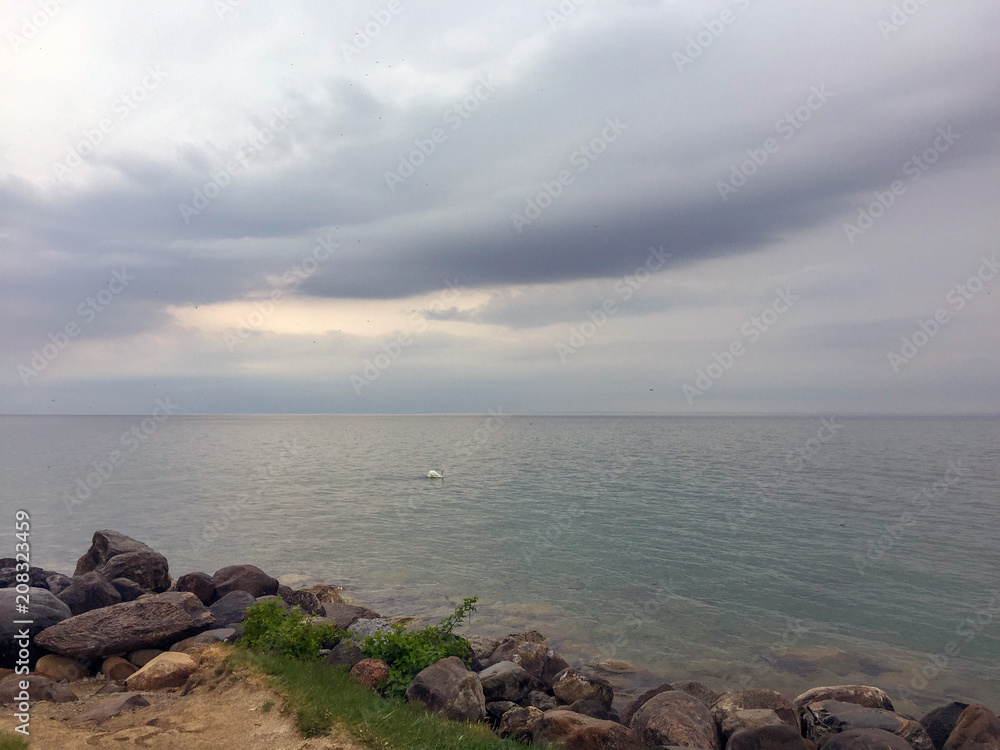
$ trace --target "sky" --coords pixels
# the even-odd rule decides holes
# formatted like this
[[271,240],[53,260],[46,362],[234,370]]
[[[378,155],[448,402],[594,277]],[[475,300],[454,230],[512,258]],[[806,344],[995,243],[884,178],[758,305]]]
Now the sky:
[[1000,218],[997,179],[1000,174],[1000,5],[987,1],[575,0],[308,2],[147,2],[8,0],[0,27],[0,414],[148,414],[168,403],[178,413],[633,413],[1000,414]]

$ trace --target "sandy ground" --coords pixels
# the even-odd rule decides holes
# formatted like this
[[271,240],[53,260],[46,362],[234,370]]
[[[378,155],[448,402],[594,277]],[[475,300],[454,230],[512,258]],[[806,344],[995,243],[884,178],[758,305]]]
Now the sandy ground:
[[[192,679],[199,683],[184,697],[181,688],[143,692],[151,706],[130,710],[98,726],[92,722],[79,726],[69,726],[68,721],[108,696],[92,696],[103,683],[96,680],[68,684],[81,700],[62,704],[39,702],[32,706],[30,745],[32,749],[85,750],[112,748],[144,748],[168,750],[249,750],[253,748],[267,748],[275,750],[365,750],[352,737],[336,728],[329,737],[304,739],[296,729],[293,716],[282,712],[282,701],[268,686],[263,677],[248,673],[228,674],[220,665],[225,650],[215,647],[203,654],[199,670]],[[13,731],[15,724],[10,707],[0,707],[0,729]],[[274,704],[269,711],[262,710],[266,703]]]

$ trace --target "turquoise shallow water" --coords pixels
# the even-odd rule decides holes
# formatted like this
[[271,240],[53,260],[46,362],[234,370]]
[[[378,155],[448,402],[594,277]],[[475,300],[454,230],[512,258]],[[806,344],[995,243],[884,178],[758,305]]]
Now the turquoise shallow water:
[[[113,528],[139,538],[167,555],[174,575],[249,561],[292,583],[313,581],[340,583],[387,614],[444,614],[465,596],[478,595],[483,602],[472,629],[498,634],[537,626],[575,661],[627,661],[635,667],[614,676],[622,686],[693,677],[719,689],[749,684],[773,687],[792,695],[812,685],[851,682],[880,685],[913,711],[961,697],[1000,707],[1000,490],[1000,419],[843,419],[736,417],[239,416],[172,417],[157,425],[137,417],[0,417],[0,499],[6,516],[23,507],[32,514],[35,563],[69,573],[96,528]],[[430,468],[445,468],[444,482],[425,478]]]

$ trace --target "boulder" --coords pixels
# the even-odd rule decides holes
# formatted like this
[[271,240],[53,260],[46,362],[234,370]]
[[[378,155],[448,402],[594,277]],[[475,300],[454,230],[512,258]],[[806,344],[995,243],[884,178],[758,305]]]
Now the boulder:
[[567,710],[602,720],[609,720],[617,723],[621,723],[619,715],[615,710],[610,708],[603,703],[590,700],[585,700],[581,699],[565,707]]
[[192,572],[182,575],[176,582],[176,589],[183,592],[184,591],[193,593],[207,606],[211,605],[216,599],[216,588],[212,577],[206,573],[202,572]]
[[163,647],[212,626],[214,618],[192,593],[169,592],[115,605],[73,616],[41,631],[35,639],[38,645],[60,655],[85,658],[99,658],[145,648]]
[[491,664],[490,657],[499,645],[499,640],[486,636],[475,635],[465,637],[470,645],[474,658],[482,664],[486,665]]
[[544,643],[527,640],[520,640],[516,638],[527,634],[516,634],[505,639],[495,650],[489,660],[492,665],[504,661],[510,661],[520,665],[532,676],[546,683],[551,684],[556,675],[563,670],[568,668],[569,664]]
[[422,704],[429,710],[454,721],[482,721],[485,717],[485,699],[479,677],[467,669],[464,663],[458,657],[452,656],[438,661],[418,673],[406,691],[408,701]]
[[[737,732],[781,724],[788,726],[772,709],[747,709],[727,714],[724,720],[720,723],[719,728],[724,742]],[[795,729],[796,734],[799,735],[799,730]]]
[[57,597],[69,607],[73,615],[78,615],[88,611],[114,605],[122,602],[122,598],[119,592],[100,574],[96,572],[92,572],[73,577],[71,585],[58,592]]
[[98,725],[130,709],[150,706],[149,702],[141,693],[128,692],[116,695],[100,702],[69,720],[69,725],[74,726],[94,721]]
[[341,589],[340,587],[325,585],[315,585],[307,590],[314,594],[321,603],[342,603],[343,599],[340,593]]
[[487,700],[485,705],[486,713],[486,720],[494,729],[498,727],[503,715],[514,708],[519,708],[518,704],[508,700],[492,701]]
[[954,729],[943,746],[942,750],[1000,750],[1000,719],[983,704],[971,704],[960,715]]
[[100,672],[110,680],[117,682],[122,682],[137,671],[138,667],[120,656],[110,656],[103,661]]
[[519,665],[512,662],[503,661],[493,665],[480,672],[479,676],[486,701],[511,701],[519,704],[527,694],[530,675]]
[[299,607],[305,613],[311,615],[325,616],[325,610],[323,605],[315,595],[309,591],[304,589],[290,591],[287,595],[283,595],[283,599],[285,603],[293,607]]
[[387,663],[380,659],[364,658],[352,667],[349,674],[354,681],[363,686],[373,690],[377,688],[389,679],[390,675],[390,668]]
[[340,629],[347,629],[359,619],[376,619],[382,616],[366,607],[343,603],[323,603],[325,617],[331,621]]
[[366,638],[373,635],[390,630],[391,626],[389,622],[382,618],[361,618],[352,623],[348,630],[353,640],[360,643]]
[[127,659],[130,663],[140,668],[144,666],[150,661],[164,652],[159,649],[140,649],[129,653]]
[[95,532],[90,549],[78,560],[74,577],[93,571],[100,573],[107,579],[126,578],[133,581],[147,591],[164,592],[170,587],[168,564],[166,558],[143,543],[113,530],[102,530]]
[[547,744],[568,750],[641,750],[643,746],[636,732],[620,724],[610,721],[601,720],[563,709],[557,709],[545,712],[536,722],[532,734],[534,744]]
[[917,721],[886,710],[869,708],[855,704],[831,700],[809,703],[803,707],[802,722],[802,730],[804,735],[819,747],[832,735],[853,729],[881,729],[899,736],[913,746],[914,750],[934,750],[933,743],[926,731]]
[[46,577],[46,586],[53,594],[57,594],[72,584],[73,580],[71,577],[58,573],[54,573]]
[[881,729],[870,728],[848,730],[831,736],[823,746],[824,750],[912,750],[912,746],[899,736]]
[[719,733],[711,712],[701,700],[681,691],[669,690],[650,698],[634,715],[629,724],[646,746],[675,745],[713,750],[722,750]]
[[[802,738],[798,730],[780,721],[777,724],[739,731],[731,735],[725,750],[815,750],[813,743]],[[875,746],[871,746],[866,750],[874,750]]]
[[350,669],[363,659],[365,658],[363,653],[357,645],[348,641],[342,641],[333,647],[325,659],[325,663],[330,666],[345,666]]
[[255,598],[270,595],[276,595],[279,585],[278,581],[256,566],[245,564],[227,566],[215,572],[211,579],[215,586],[216,594],[220,598],[234,591],[244,591],[250,594]]
[[717,723],[721,725],[728,715],[740,711],[752,709],[770,709],[783,721],[790,726],[799,728],[799,710],[792,702],[776,691],[757,688],[748,688],[722,693],[711,707],[711,712]]
[[703,701],[710,709],[720,695],[704,684],[698,681],[677,681],[670,683],[670,687],[678,691],[684,692]]
[[38,674],[19,675],[13,674],[0,681],[0,705],[10,705],[18,702],[18,696],[22,690],[21,683],[27,680],[28,684],[27,692],[29,693],[31,702],[44,701],[59,703],[76,701],[77,697],[74,692],[67,687],[55,682],[48,677]]
[[73,682],[88,676],[88,671],[76,660],[52,654],[48,654],[39,658],[34,671],[57,682]]
[[245,618],[247,609],[254,604],[256,600],[250,593],[242,591],[235,591],[223,596],[213,603],[209,609],[214,618],[214,625],[218,628],[231,627],[243,622]]
[[543,719],[543,712],[534,706],[516,707],[509,710],[502,715],[496,733],[502,738],[509,739],[526,744],[531,741],[538,724]]
[[[73,616],[69,607],[45,588],[29,587],[30,610],[27,615],[19,613],[16,589],[8,588],[0,589],[0,668],[14,668],[20,646],[13,638],[24,628],[28,629],[31,642],[29,648],[30,660],[33,664],[43,652],[38,647],[36,640],[38,633]],[[27,619],[34,621],[30,626],[15,625],[13,621]]]
[[843,685],[839,686],[818,687],[813,688],[799,695],[793,702],[800,709],[807,704],[824,700],[834,700],[848,703],[852,703],[870,708],[894,711],[894,707],[889,697],[884,691],[877,687],[858,685]]
[[921,718],[920,722],[927,732],[937,750],[941,749],[954,729],[962,712],[967,708],[969,704],[958,702],[953,702],[934,709]]
[[194,636],[179,641],[171,646],[169,651],[185,653],[193,656],[197,656],[208,647],[217,643],[230,642],[235,638],[236,632],[235,628],[219,628],[204,631]]
[[183,686],[187,680],[197,669],[197,665],[193,658],[186,654],[175,652],[165,652],[155,658],[125,680],[127,688],[132,691],[155,690],[165,688]]
[[541,691],[530,690],[522,703],[539,709],[543,712],[556,709],[559,705],[557,699],[553,696]]
[[122,601],[133,601],[137,599],[148,592],[138,584],[131,580],[126,578],[117,578],[110,581],[110,583],[120,595]]
[[590,701],[601,704],[607,709],[611,707],[614,697],[613,688],[608,680],[591,673],[573,668],[567,668],[558,673],[552,681],[552,689],[557,699],[566,704],[570,704],[580,701]]
[[[23,571],[17,569],[17,562],[12,558],[6,558],[2,561],[9,564],[0,565],[0,588],[14,587],[20,583],[25,582],[22,580],[18,580],[18,574],[23,575]],[[29,566],[28,573],[28,585],[32,587],[43,588],[48,588],[48,580],[51,576],[60,574],[37,567]]]
[[646,691],[627,702],[620,712],[621,721],[624,725],[629,726],[634,715],[645,703],[655,696],[674,689],[671,684],[663,683]]

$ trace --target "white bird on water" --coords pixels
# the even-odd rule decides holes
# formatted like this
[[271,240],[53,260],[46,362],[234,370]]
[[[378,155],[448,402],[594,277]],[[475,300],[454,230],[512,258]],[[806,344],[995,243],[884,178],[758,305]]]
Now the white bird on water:
[[437,478],[444,479],[444,468],[439,472],[435,470],[430,470],[427,475],[427,478]]

